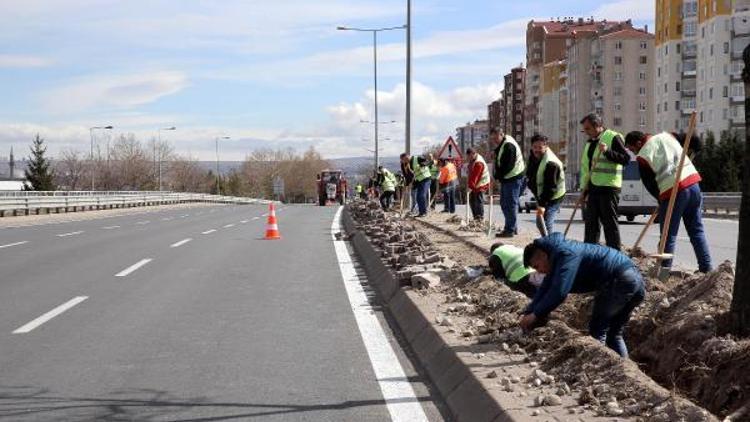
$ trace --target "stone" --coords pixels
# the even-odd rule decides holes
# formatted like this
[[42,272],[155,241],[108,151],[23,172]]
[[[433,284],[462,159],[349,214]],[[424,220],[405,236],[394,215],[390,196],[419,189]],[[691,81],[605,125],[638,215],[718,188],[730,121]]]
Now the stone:
[[475,333],[470,329],[462,331],[462,336],[465,337],[471,337],[475,335]]
[[533,410],[535,411],[532,411],[531,415],[534,416],[538,416],[542,413],[538,410]]
[[428,272],[422,272],[424,273],[414,274],[411,278],[412,287],[416,289],[421,289],[434,287],[438,286],[441,282],[440,276],[434,273]]
[[544,404],[547,406],[557,406],[562,404],[562,401],[560,397],[556,395],[548,395],[544,397]]
[[486,344],[491,342],[492,340],[492,335],[490,334],[482,334],[477,337],[477,342],[480,344]]
[[444,317],[440,323],[441,326],[447,327],[451,327],[454,325],[452,321],[449,317]]
[[535,406],[540,407],[545,405],[545,396],[541,395],[539,395],[535,397],[534,404]]
[[600,398],[605,395],[609,393],[610,389],[608,384],[599,384],[594,386],[593,391],[596,396]]
[[533,368],[538,367],[539,365],[539,363],[535,361],[531,361],[530,363],[529,361],[529,366]]
[[521,380],[520,377],[516,376],[514,376],[510,378],[511,382],[515,384],[520,383]]
[[508,344],[504,342],[501,345],[502,350],[506,352],[510,351],[510,348]]
[[512,385],[507,385],[503,387],[504,391],[508,392],[512,392],[514,391],[514,387],[513,389]]
[[498,376],[497,372],[494,369],[487,374],[487,378],[492,379],[497,378]]
[[532,383],[536,387],[540,387],[542,384],[542,380],[538,378],[535,378]]

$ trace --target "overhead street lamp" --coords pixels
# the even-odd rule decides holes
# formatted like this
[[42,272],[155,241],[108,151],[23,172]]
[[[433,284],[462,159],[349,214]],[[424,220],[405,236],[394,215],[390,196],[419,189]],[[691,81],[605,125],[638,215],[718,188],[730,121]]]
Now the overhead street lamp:
[[338,26],[336,30],[346,31],[371,32],[373,37],[373,48],[374,70],[374,121],[375,157],[375,169],[377,169],[379,165],[378,142],[378,99],[377,76],[377,36],[378,32],[406,29],[406,24],[401,26],[377,28],[359,28],[342,26]]
[[95,191],[95,170],[93,153],[94,145],[94,130],[112,130],[114,126],[108,125],[106,126],[98,126],[90,127],[90,137],[91,141],[90,152],[91,177],[91,191]]
[[412,29],[411,14],[411,0],[407,0],[407,13],[406,34],[406,94],[405,117],[405,152],[407,155],[411,155],[410,151],[411,145],[411,62],[412,58],[411,47],[411,33]]
[[216,178],[217,190],[217,194],[221,194],[220,180],[219,171],[219,155],[218,142],[220,139],[224,140],[231,139],[231,137],[229,136],[222,136],[218,137],[215,137],[216,155]]
[[[175,126],[170,126],[172,127],[160,128],[157,130],[158,136],[159,148],[158,171],[158,190],[162,192],[162,152],[161,131],[173,131],[177,129]],[[158,146],[154,145],[154,159],[156,162],[156,152]]]

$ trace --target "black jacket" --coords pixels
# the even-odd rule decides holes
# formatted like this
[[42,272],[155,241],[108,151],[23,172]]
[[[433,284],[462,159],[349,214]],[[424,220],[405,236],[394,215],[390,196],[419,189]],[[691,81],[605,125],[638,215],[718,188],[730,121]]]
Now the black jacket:
[[495,157],[494,162],[494,169],[495,167],[494,175],[495,179],[501,182],[506,181],[513,181],[523,177],[523,173],[508,179],[504,179],[503,176],[512,170],[515,165],[517,154],[516,148],[505,148],[498,160],[498,155],[503,144],[501,143],[494,151],[493,157]]

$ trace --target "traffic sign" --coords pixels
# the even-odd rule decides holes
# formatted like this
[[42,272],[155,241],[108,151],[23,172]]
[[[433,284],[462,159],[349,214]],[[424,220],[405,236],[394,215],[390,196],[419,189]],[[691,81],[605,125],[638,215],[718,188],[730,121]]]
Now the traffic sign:
[[455,161],[461,163],[463,159],[461,152],[458,146],[450,135],[438,154],[437,158]]

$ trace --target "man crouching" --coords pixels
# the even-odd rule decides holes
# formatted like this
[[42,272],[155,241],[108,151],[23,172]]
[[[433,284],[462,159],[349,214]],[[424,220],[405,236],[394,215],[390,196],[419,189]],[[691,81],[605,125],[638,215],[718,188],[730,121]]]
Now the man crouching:
[[537,289],[542,283],[544,275],[524,265],[523,257],[524,250],[512,245],[507,245],[499,242],[492,245],[490,249],[491,254],[488,260],[489,267],[492,274],[496,280],[504,280],[506,285],[513,290],[518,291],[524,294],[529,298],[533,298]]
[[537,239],[524,249],[524,264],[547,275],[519,321],[520,326],[527,331],[537,326],[537,320],[545,318],[563,302],[569,293],[582,293],[595,292],[594,306],[589,324],[589,334],[625,358],[629,355],[623,337],[624,328],[630,317],[632,312],[643,300],[645,296],[644,283],[640,271],[626,255],[614,249],[600,245],[583,243],[565,239],[561,233],[554,233],[549,236]]

